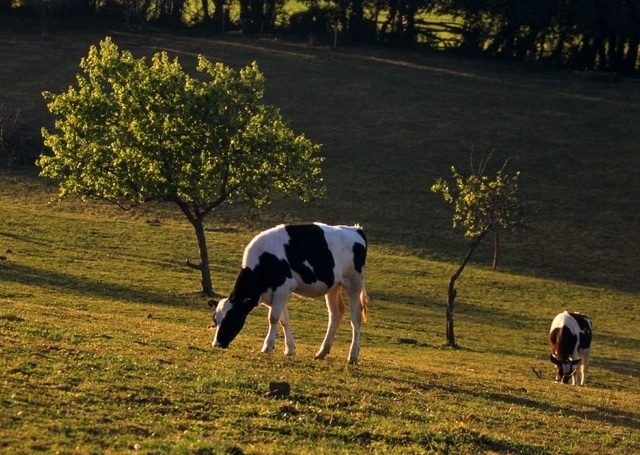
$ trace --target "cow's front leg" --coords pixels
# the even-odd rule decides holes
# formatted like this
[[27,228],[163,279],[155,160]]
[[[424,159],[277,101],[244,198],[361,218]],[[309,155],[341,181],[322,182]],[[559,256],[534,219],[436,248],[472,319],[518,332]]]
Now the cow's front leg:
[[582,359],[581,363],[578,368],[577,375],[579,372],[578,380],[577,384],[581,386],[586,386],[587,379],[587,375],[590,361],[590,348],[584,350],[581,354]]
[[330,353],[331,347],[344,312],[344,305],[342,295],[342,286],[337,285],[325,295],[328,313],[328,325],[326,334],[319,350],[315,355],[315,359],[324,359],[326,355]]
[[284,332],[285,340],[285,345],[284,354],[287,355],[291,355],[291,356],[295,354],[295,342],[290,326],[288,310],[286,304],[282,310],[281,315],[279,320]]
[[281,307],[274,305],[272,305],[269,310],[268,315],[269,327],[268,332],[265,338],[263,346],[261,351],[264,353],[271,353],[275,346],[277,332],[277,328],[281,315]]

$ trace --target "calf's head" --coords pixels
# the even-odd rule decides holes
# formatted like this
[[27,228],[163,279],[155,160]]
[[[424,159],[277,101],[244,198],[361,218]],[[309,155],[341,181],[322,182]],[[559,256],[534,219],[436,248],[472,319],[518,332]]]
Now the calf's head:
[[[218,302],[213,314],[213,324],[209,327],[215,327],[216,331],[212,343],[213,347],[227,348],[228,346],[235,338],[244,326],[248,312],[245,306],[235,304],[225,297]],[[211,302],[209,306],[213,306]]]
[[559,360],[551,354],[550,357],[551,362],[555,365],[556,369],[556,382],[561,382],[567,384],[576,372],[578,364],[579,364],[581,359],[573,360]]

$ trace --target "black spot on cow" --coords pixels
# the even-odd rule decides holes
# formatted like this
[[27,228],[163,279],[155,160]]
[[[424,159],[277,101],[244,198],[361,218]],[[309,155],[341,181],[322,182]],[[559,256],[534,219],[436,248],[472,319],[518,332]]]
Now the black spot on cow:
[[236,278],[234,286],[230,294],[229,299],[233,303],[249,307],[249,310],[255,308],[259,303],[259,296],[270,288],[274,290],[283,284],[287,278],[292,277],[289,267],[286,261],[278,259],[275,255],[265,252],[259,258],[258,264],[252,269],[246,267],[241,270]]
[[229,296],[229,300],[235,304],[233,305],[246,305],[252,308],[256,307],[258,304],[258,298],[260,294],[255,272],[251,269],[246,267],[241,269],[237,276],[233,287]]
[[255,275],[260,278],[257,282],[257,286],[260,294],[269,289],[275,290],[283,284],[288,278],[292,278],[291,270],[287,262],[268,252],[264,252],[259,258],[259,262],[254,269]]
[[242,329],[251,310],[259,305],[259,296],[270,288],[274,290],[283,284],[287,278],[292,277],[288,264],[283,260],[279,260],[275,255],[265,252],[259,257],[259,262],[254,269],[242,268],[237,277],[229,298],[232,305],[222,320],[218,329],[216,338],[221,347],[226,348],[235,338]]
[[354,269],[361,274],[366,261],[367,247],[367,239],[363,229],[358,229],[357,232],[362,238],[365,244],[354,243],[353,249],[354,259]]
[[335,262],[325,237],[323,229],[316,225],[309,224],[305,225],[292,225],[286,226],[286,230],[290,238],[289,242],[285,245],[285,253],[290,266],[301,278],[305,283],[309,284],[319,281],[324,282],[328,288],[332,287],[334,283],[334,272]]
[[589,318],[587,316],[580,313],[569,313],[576,321],[579,326],[581,331],[579,349],[586,349],[590,347],[592,342],[592,330]]
[[362,273],[362,271],[366,261],[366,255],[367,251],[366,246],[358,243],[354,243],[353,249],[354,259],[354,268],[358,273]]

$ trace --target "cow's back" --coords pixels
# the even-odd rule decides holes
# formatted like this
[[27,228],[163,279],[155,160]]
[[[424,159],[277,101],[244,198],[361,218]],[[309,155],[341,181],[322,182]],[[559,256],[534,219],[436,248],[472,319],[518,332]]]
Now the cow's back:
[[331,251],[335,259],[335,271],[336,277],[343,277],[351,275],[354,271],[361,274],[366,262],[367,248],[367,244],[366,237],[362,228],[358,226],[338,226],[318,225],[323,229],[329,250]]
[[586,315],[579,313],[570,313],[570,316],[574,318],[579,327],[580,331],[579,346],[579,350],[588,349],[591,347],[592,339],[592,324],[590,319]]
[[559,360],[575,359],[580,357],[578,350],[586,349],[590,347],[591,343],[591,322],[587,317],[579,313],[570,313],[566,311],[557,315],[554,319],[551,326],[549,337],[550,344],[553,355]]
[[303,283],[310,284],[320,281],[326,284],[327,288],[331,288],[335,282],[334,271],[336,267],[336,249],[329,245],[331,238],[331,233],[324,225],[312,224],[284,226],[290,240],[284,247],[286,258],[292,270],[299,276]]
[[266,251],[279,259],[285,259],[284,245],[288,242],[289,238],[284,225],[279,225],[264,231],[254,237],[245,248],[242,263],[242,268],[247,267],[253,269],[260,262],[260,258]]

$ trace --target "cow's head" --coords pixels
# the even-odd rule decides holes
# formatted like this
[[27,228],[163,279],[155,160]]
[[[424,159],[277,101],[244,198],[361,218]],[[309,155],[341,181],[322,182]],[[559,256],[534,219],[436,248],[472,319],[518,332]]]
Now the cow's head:
[[226,298],[222,298],[219,302],[216,307],[213,314],[213,324],[209,327],[215,327],[216,331],[212,344],[213,347],[227,348],[230,343],[234,340],[243,327],[250,309],[245,305],[238,305]]
[[559,360],[550,353],[550,358],[551,362],[555,365],[556,369],[556,382],[561,382],[567,384],[576,372],[578,364],[580,363],[581,359],[573,360]]

